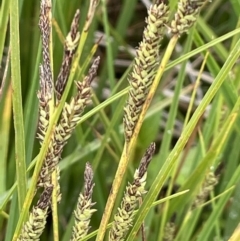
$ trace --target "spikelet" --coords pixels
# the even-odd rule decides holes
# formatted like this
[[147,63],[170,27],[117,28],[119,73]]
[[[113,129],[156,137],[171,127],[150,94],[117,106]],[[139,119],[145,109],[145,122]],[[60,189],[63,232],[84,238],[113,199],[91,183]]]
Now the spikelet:
[[67,142],[77,124],[80,119],[85,107],[90,103],[91,99],[91,83],[96,74],[100,59],[98,56],[94,61],[90,69],[89,70],[88,75],[84,78],[83,82],[77,81],[76,84],[78,92],[74,99],[72,97],[70,104],[66,103],[65,104],[58,126],[56,126],[54,134],[50,144],[48,150],[40,175],[38,183],[38,187],[51,185],[50,175],[54,170],[59,161],[63,148]]
[[218,183],[219,177],[219,175],[215,175],[215,173],[213,172],[209,172],[206,177],[200,190],[193,203],[191,208],[192,210],[200,206],[204,203],[211,192]]
[[165,228],[164,226],[164,230],[163,241],[173,241],[175,236],[176,230],[176,226],[175,222],[176,218],[176,214],[174,214],[171,218],[171,219],[168,223],[167,221]]
[[161,3],[162,4],[156,4],[151,6],[148,12],[148,17],[146,20],[147,25],[143,33],[143,39],[138,48],[136,52],[135,62],[133,67],[133,71],[129,77],[129,82],[131,87],[129,92],[129,96],[126,105],[124,109],[124,118],[123,116],[125,138],[128,143],[133,133],[134,129],[141,111],[150,87],[153,81],[156,71],[156,67],[158,62],[159,54],[160,41],[163,37],[163,33],[166,24],[168,20],[168,8],[165,4]]
[[44,76],[43,67],[44,66],[40,65],[40,89],[37,94],[38,100],[39,98],[39,118],[38,129],[37,138],[39,139],[41,146],[42,144],[46,134],[49,123],[50,115],[50,102],[52,99],[52,92],[51,87],[47,81],[45,81]]
[[42,38],[43,54],[43,72],[42,70],[44,80],[45,80],[51,89],[52,89],[52,82],[53,84],[52,77],[52,72],[51,68],[49,44],[50,39],[51,25],[51,17],[52,19],[51,10],[51,0],[41,0],[40,5],[40,11],[39,26],[41,33]]
[[56,83],[55,87],[57,100],[60,100],[63,92],[65,88],[67,79],[68,79],[72,62],[73,57],[77,47],[80,37],[80,35],[78,31],[79,24],[80,12],[78,9],[75,14],[72,22],[70,31],[67,36],[65,41],[64,50],[64,55],[62,63]]
[[85,184],[84,187],[84,193],[79,195],[77,206],[75,212],[74,210],[75,218],[75,222],[73,228],[72,234],[71,241],[77,241],[81,239],[85,236],[86,236],[90,228],[89,224],[92,215],[96,210],[91,208],[95,203],[92,202],[92,198],[93,188],[95,184],[93,182],[93,171],[91,165],[87,162],[86,165],[84,175]]
[[84,78],[83,82],[77,81],[76,84],[78,92],[77,96],[71,100],[70,104],[66,103],[65,104],[58,128],[57,127],[58,136],[56,140],[57,142],[61,142],[65,143],[69,137],[70,137],[73,130],[76,126],[78,121],[80,120],[82,114],[85,107],[91,103],[91,83],[97,72],[97,69],[100,61],[100,57],[97,57],[94,61],[89,71],[87,76]]
[[118,209],[118,213],[114,216],[114,220],[111,228],[109,234],[109,241],[123,241],[126,234],[132,224],[134,216],[134,211],[137,207],[139,202],[139,198],[140,198],[146,193],[145,188],[146,181],[147,175],[147,168],[152,158],[153,154],[155,150],[155,144],[152,142],[142,159],[138,169],[135,172],[134,176],[134,180],[132,184],[129,183],[126,189],[120,206]]
[[174,20],[172,20],[170,27],[170,31],[172,34],[176,34],[180,36],[182,33],[187,32],[190,28],[196,21],[197,16],[201,8],[204,4],[204,3],[208,1],[205,0],[180,0],[178,3],[178,8],[174,18]]
[[86,32],[88,31],[93,19],[96,9],[97,5],[99,4],[100,0],[90,0],[88,11],[86,21],[84,28],[84,30],[82,31]]
[[165,227],[164,230],[164,234],[163,241],[173,241],[174,239],[176,228],[176,224],[172,222],[168,222]]
[[38,241],[41,235],[44,230],[46,224],[46,220],[48,212],[48,209],[51,202],[51,196],[53,188],[51,187],[47,187],[41,195],[39,201],[38,201],[36,206],[35,206],[30,214],[28,221],[26,222],[21,231],[21,233],[18,239],[16,240],[21,241]]

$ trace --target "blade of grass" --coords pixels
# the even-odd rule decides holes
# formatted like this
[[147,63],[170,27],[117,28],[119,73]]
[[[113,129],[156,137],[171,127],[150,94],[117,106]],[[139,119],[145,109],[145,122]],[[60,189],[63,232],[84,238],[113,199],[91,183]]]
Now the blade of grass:
[[38,105],[37,101],[36,92],[38,84],[38,74],[40,59],[41,52],[40,41],[37,50],[37,54],[34,69],[33,74],[31,77],[32,82],[29,88],[24,108],[24,127],[25,131],[26,149],[26,161],[27,165],[29,165],[32,159],[32,155],[34,143],[34,141],[36,133],[36,126],[38,115]]
[[[229,76],[226,78],[229,80],[224,82],[222,87],[221,89],[223,93],[225,98],[227,101],[228,105],[232,108],[236,100],[238,95],[236,89],[231,81]],[[212,54],[210,54],[208,59],[207,61],[207,65],[210,71],[210,72],[214,77],[217,76],[217,75],[220,70],[219,64],[217,62]],[[194,36],[194,41],[197,46],[202,45],[203,43],[203,41],[200,35],[197,31],[195,31]]]
[[107,66],[108,76],[110,84],[110,88],[111,90],[115,88],[114,87],[116,83],[114,69],[114,63],[112,46],[110,32],[108,21],[107,10],[107,6],[106,0],[101,0],[102,10],[103,17],[104,31],[106,35],[106,43],[107,61]]
[[23,114],[22,105],[21,82],[20,64],[19,33],[19,16],[18,1],[11,0],[10,11],[10,36],[11,58],[11,65],[12,85],[13,97],[12,95],[13,103],[13,115],[14,119],[15,139],[15,144],[16,156],[15,154],[16,162],[16,168],[18,187],[18,196],[19,210],[21,210],[26,196],[27,190],[26,166],[25,157],[25,142],[24,133]]
[[[137,1],[138,0],[130,0],[132,1],[125,0],[123,3],[122,9],[121,9],[119,18],[118,19],[116,26],[116,31],[120,36],[124,37],[126,34],[126,30],[127,30],[131,20],[132,19],[134,15],[134,11],[136,7]],[[99,86],[99,90],[100,92],[103,88],[103,87],[105,84],[107,69],[108,66],[106,64],[103,68],[102,73],[99,75],[101,76]],[[115,41],[115,38],[112,44],[112,48],[113,58],[115,58],[118,52],[118,48],[117,39]],[[97,94],[99,94],[98,91]]]
[[202,52],[202,51],[206,50],[215,45],[226,40],[239,33],[240,33],[240,28],[238,28],[222,36],[207,43],[202,46],[201,46],[194,50],[182,56],[175,60],[174,60],[168,64],[167,65],[165,70],[167,70],[171,68],[185,60],[190,58],[195,55]]
[[[207,41],[208,42],[214,39],[216,39],[216,35],[210,28],[201,16],[198,17],[197,25],[197,29],[199,34],[202,34]],[[227,58],[228,54],[228,52],[225,47],[222,43],[221,43],[214,45],[213,49],[217,54],[219,58],[223,61]]]
[[0,59],[2,59],[4,46],[5,41],[6,37],[8,22],[9,18],[10,6],[10,2],[12,2],[8,0],[4,0],[1,2],[0,15],[0,34],[1,32],[0,41]]
[[11,241],[13,236],[14,230],[18,217],[18,211],[19,213],[18,207],[18,203],[17,192],[15,192],[12,199],[10,207],[9,219],[8,220],[6,233],[5,237],[5,241]]
[[7,165],[7,154],[9,146],[10,129],[11,117],[12,113],[11,112],[12,107],[11,104],[12,99],[11,98],[11,88],[8,88],[8,90],[3,103],[4,103],[3,110],[1,107],[1,113],[3,113],[1,122],[0,131],[0,135],[3,141],[0,142],[0,190],[0,194],[1,194],[6,191]]
[[188,107],[186,116],[184,122],[184,127],[185,127],[189,120],[191,112],[192,112],[194,104],[195,99],[197,92],[197,88],[199,87],[201,78],[204,68],[206,64],[207,59],[209,54],[209,52],[207,52],[205,56],[199,72],[199,74],[194,85],[193,91],[191,97],[190,102]]

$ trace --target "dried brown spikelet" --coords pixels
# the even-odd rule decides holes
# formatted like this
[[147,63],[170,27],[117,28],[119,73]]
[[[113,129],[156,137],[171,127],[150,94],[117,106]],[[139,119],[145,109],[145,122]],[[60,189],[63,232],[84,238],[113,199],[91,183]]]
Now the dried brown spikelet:
[[73,99],[72,97],[70,104],[66,103],[63,109],[59,124],[56,126],[54,134],[50,144],[48,150],[40,175],[38,183],[38,187],[51,185],[51,181],[50,176],[54,170],[60,159],[63,148],[67,142],[77,124],[80,119],[85,107],[90,103],[91,99],[91,89],[90,85],[97,72],[97,70],[100,60],[98,56],[94,61],[87,75],[82,82],[78,81],[76,83],[78,93]]
[[152,142],[142,159],[138,169],[135,172],[134,176],[134,180],[132,184],[129,183],[126,189],[120,206],[118,209],[118,213],[114,216],[114,220],[111,228],[109,234],[109,241],[122,241],[132,224],[134,216],[134,211],[137,207],[139,202],[139,198],[140,198],[146,193],[145,188],[146,181],[147,175],[147,168],[152,158],[153,154],[155,150],[155,144]]
[[51,26],[51,0],[41,0],[40,9],[39,26],[41,33],[42,41],[43,49],[42,47],[43,57],[43,64],[39,67],[40,77],[40,89],[38,92],[37,96],[39,100],[39,118],[38,131],[37,138],[39,139],[41,146],[45,136],[49,124],[50,112],[50,102],[52,98],[52,74],[50,62],[49,47],[50,36]]
[[95,184],[93,182],[93,171],[91,165],[87,162],[86,165],[84,175],[85,184],[84,187],[84,193],[82,194],[80,193],[76,209],[74,212],[75,218],[75,222],[73,228],[71,241],[77,241],[81,239],[85,236],[86,236],[90,228],[89,224],[92,215],[96,210],[91,208],[95,203],[92,202],[92,198],[93,188]]
[[58,139],[57,137],[56,141],[64,142],[70,137],[73,130],[77,124],[81,117],[81,115],[85,107],[90,104],[91,100],[91,88],[90,86],[93,79],[96,74],[100,59],[98,56],[94,61],[87,75],[82,82],[79,81],[75,82],[77,87],[78,93],[76,97],[71,99],[71,100],[70,104],[66,103],[65,104],[61,118],[57,129],[58,135]]
[[49,0],[41,0],[40,5],[40,9],[39,26],[41,33],[42,39],[42,43],[43,49],[42,47],[43,55],[43,77],[50,87],[52,90],[52,72],[51,68],[49,44],[50,39],[51,25],[51,17],[52,19],[51,10],[51,1]]
[[95,13],[96,9],[97,6],[100,1],[101,0],[90,0],[90,2],[89,6],[86,21],[87,19],[84,29],[85,32],[88,31],[90,26]]
[[51,196],[53,188],[49,187],[44,190],[44,191],[40,197],[39,201],[38,201],[36,206],[35,206],[30,214],[28,221],[26,222],[21,231],[21,233],[18,239],[16,240],[21,241],[38,241],[41,235],[44,230],[46,224],[46,220],[48,212],[48,209],[51,202]]
[[172,20],[170,28],[170,32],[173,34],[176,34],[180,36],[183,33],[189,30],[192,25],[196,22],[197,15],[204,4],[204,3],[208,1],[205,0],[180,0],[178,4],[178,8],[176,13],[175,16],[174,20]]
[[80,35],[78,31],[79,24],[80,12],[81,11],[77,10],[74,17],[72,22],[70,31],[67,36],[65,41],[64,48],[64,55],[62,63],[59,74],[57,78],[56,84],[55,86],[57,99],[60,100],[63,92],[65,88],[67,79],[68,79],[72,62],[73,57],[77,47],[80,37]]
[[151,6],[148,12],[148,17],[146,20],[147,25],[143,33],[143,39],[138,48],[136,52],[135,63],[133,67],[133,71],[129,77],[129,82],[131,87],[129,92],[129,96],[126,105],[124,109],[124,117],[123,117],[125,137],[126,141],[130,140],[142,108],[143,103],[144,103],[150,87],[153,81],[156,71],[156,67],[158,62],[159,54],[160,41],[163,37],[163,33],[166,24],[168,20],[168,7],[162,3],[158,5],[156,4]]

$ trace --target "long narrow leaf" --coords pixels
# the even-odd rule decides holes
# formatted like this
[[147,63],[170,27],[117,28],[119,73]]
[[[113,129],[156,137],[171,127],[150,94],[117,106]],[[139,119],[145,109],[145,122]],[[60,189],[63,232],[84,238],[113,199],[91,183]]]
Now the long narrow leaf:
[[21,211],[26,195],[27,185],[25,155],[25,139],[24,135],[23,112],[22,105],[21,82],[20,64],[19,33],[19,16],[18,1],[11,0],[10,11],[10,36],[11,58],[11,73],[12,77],[13,109],[14,122],[15,136],[15,148],[16,168],[18,187],[18,196],[19,208]]

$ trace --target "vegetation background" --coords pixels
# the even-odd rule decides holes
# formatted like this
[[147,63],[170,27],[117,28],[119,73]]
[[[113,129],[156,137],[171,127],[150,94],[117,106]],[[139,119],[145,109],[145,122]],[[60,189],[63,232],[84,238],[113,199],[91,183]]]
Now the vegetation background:
[[[239,98],[240,78],[239,51],[240,23],[239,19],[240,7],[240,0],[214,0],[204,7],[194,27],[180,38],[170,59],[141,129],[135,148],[115,204],[113,214],[117,210],[127,182],[132,181],[134,172],[150,142],[156,142],[156,151],[148,170],[147,191],[151,187],[158,196],[159,200],[179,191],[189,190],[187,193],[152,207],[145,219],[146,240],[177,240],[185,241],[192,240],[205,241],[240,240],[240,231],[236,229],[240,220],[240,168],[239,164],[240,150],[239,146],[240,140]],[[60,240],[65,241],[70,239],[73,221],[73,212],[79,193],[83,187],[85,162],[89,161],[93,165],[95,186],[93,196],[97,211],[92,216],[90,233],[98,229],[122,151],[124,140],[122,123],[123,109],[126,102],[128,82],[128,75],[131,70],[136,48],[141,40],[150,1],[124,0],[101,0],[95,14],[81,57],[79,66],[83,66],[95,43],[100,42],[95,55],[101,57],[98,75],[93,84],[94,94],[91,106],[84,112],[83,121],[76,129],[65,148],[60,164],[61,174],[60,180],[62,197],[58,210]],[[16,48],[9,49],[10,39],[14,37],[9,26],[10,5],[15,1],[2,0],[0,12],[0,54],[1,58],[0,137],[0,240],[11,241],[19,216],[17,189],[12,188],[16,180],[16,143],[24,143],[27,168],[39,152],[40,146],[36,138],[38,119],[38,105],[37,92],[39,88],[39,66],[42,59],[40,33],[38,26],[39,16],[39,1],[19,0],[19,24],[20,42],[15,42]],[[67,1],[53,0],[53,56],[54,76],[57,76],[62,60],[64,38],[67,34],[76,9],[81,9],[80,32],[85,23],[89,1],[75,0]],[[20,71],[17,77],[21,81],[23,118],[22,127],[23,138],[17,139],[19,130],[14,130],[13,120],[17,113],[12,111],[12,102],[15,98],[11,86],[10,55],[20,47]],[[217,169],[218,183],[203,202],[209,202],[192,210],[193,203],[203,187],[208,173]],[[51,216],[40,240],[53,240]],[[199,120],[192,124],[192,134],[188,135],[186,125],[194,114],[199,114]],[[164,163],[167,165],[163,177],[160,181],[163,187],[160,191],[156,178]],[[171,38],[167,30],[160,51],[163,55]],[[177,0],[169,0],[170,14],[173,16],[177,6]],[[203,114],[196,108],[208,98],[209,102]],[[180,137],[189,139],[184,149],[178,149],[177,143],[181,142]],[[222,82],[219,86],[210,90],[210,85]],[[166,234],[175,233],[173,239],[167,239]],[[32,174],[31,170],[26,174],[29,181]],[[134,240],[142,240],[141,233]],[[75,94],[72,87],[69,96]],[[177,160],[172,162],[175,153]],[[150,195],[145,197],[152,202]],[[126,240],[132,240],[130,234]],[[175,231],[167,229],[171,226]]]

